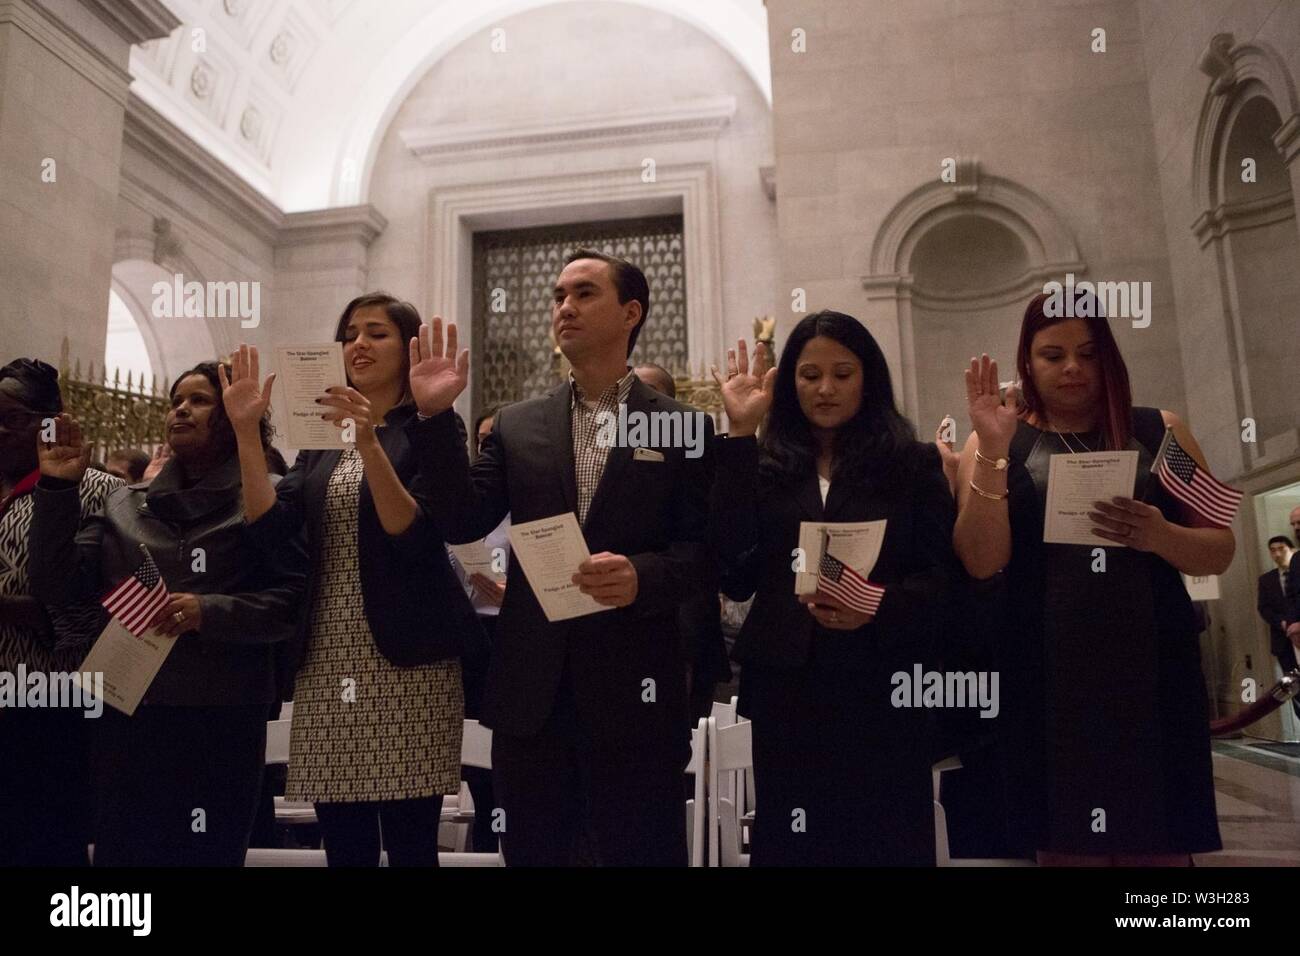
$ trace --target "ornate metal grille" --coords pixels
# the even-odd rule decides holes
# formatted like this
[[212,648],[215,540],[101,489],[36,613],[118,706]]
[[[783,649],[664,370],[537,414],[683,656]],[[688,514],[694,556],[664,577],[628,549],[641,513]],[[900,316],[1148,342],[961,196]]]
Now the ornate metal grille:
[[474,245],[474,302],[475,366],[474,414],[494,405],[540,396],[562,378],[565,368],[551,335],[552,288],[570,251],[585,246],[633,261],[645,272],[650,287],[651,309],[633,354],[632,363],[654,362],[684,377],[688,359],[682,216],[670,216],[476,233]]
[[133,382],[129,371],[124,384],[116,371],[110,381],[106,367],[97,375],[93,361],[83,375],[80,359],[73,367],[69,367],[69,342],[64,338],[60,364],[60,388],[65,410],[76,418],[82,429],[84,441],[90,445],[92,460],[103,461],[109,452],[121,448],[136,448],[151,453],[164,441],[164,422],[170,403],[167,383],[154,381],[146,388],[142,375],[140,382]]

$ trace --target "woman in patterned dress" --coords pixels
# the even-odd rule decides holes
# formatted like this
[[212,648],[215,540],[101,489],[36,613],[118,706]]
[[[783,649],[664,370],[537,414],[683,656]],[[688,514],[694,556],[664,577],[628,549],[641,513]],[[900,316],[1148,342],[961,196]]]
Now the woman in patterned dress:
[[[37,442],[44,421],[64,411],[56,369],[34,359],[18,359],[0,368],[0,673],[15,674],[22,665],[28,673],[70,672],[79,666],[87,643],[101,627],[101,609],[96,599],[65,607],[42,605],[33,594],[29,571],[28,537],[34,509],[33,491],[39,476]],[[15,708],[0,702],[0,868],[16,866],[85,866],[90,839],[88,741],[91,724],[77,708]],[[87,469],[80,480],[78,496],[82,518],[101,511],[107,496],[122,483],[104,472]]]
[[334,336],[342,344],[349,386],[334,386],[321,396],[322,417],[356,436],[344,451],[302,451],[288,475],[273,490],[251,428],[269,404],[273,374],[260,389],[257,349],[240,346],[224,391],[224,400],[239,437],[246,517],[253,532],[271,549],[305,525],[312,568],[305,617],[305,644],[296,681],[286,798],[314,802],[330,866],[376,866],[385,847],[392,865],[437,866],[437,833],[443,795],[458,791],[463,709],[460,657],[481,638],[474,611],[449,564],[446,550],[426,518],[420,460],[425,432],[412,401],[410,382],[416,379],[407,348],[421,326],[414,306],[378,292],[356,298],[345,307]]

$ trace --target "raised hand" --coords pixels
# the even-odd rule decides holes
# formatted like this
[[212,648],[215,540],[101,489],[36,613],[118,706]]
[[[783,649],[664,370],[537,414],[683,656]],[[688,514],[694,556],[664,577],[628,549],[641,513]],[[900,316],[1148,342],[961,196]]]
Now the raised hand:
[[152,481],[159,474],[166,463],[172,456],[170,445],[165,442],[157,447],[143,473],[142,482],[147,483]]
[[729,423],[730,434],[734,437],[746,437],[754,434],[770,408],[773,399],[776,374],[765,344],[760,342],[756,346],[753,367],[751,372],[746,342],[741,338],[736,349],[727,351],[728,376],[724,382],[715,366],[711,367],[713,376],[720,386],[722,399]]
[[237,434],[241,431],[256,431],[269,406],[275,374],[270,374],[259,391],[258,385],[260,374],[258,351],[255,347],[242,344],[232,356],[229,377],[225,365],[219,365],[218,374],[222,389],[222,400],[228,418]]
[[970,367],[964,372],[971,425],[979,437],[981,453],[988,457],[1004,457],[1009,449],[1018,421],[1018,388],[1008,388],[1004,399],[1000,394],[997,363],[984,354],[979,360],[971,358]]
[[458,335],[455,323],[447,323],[444,349],[443,322],[441,316],[434,316],[431,325],[422,324],[417,337],[412,338],[409,344],[410,373],[409,378],[410,389],[420,413],[426,416],[436,415],[452,407],[455,400],[468,384],[469,353],[467,349],[457,353]]
[[64,412],[55,418],[55,437],[53,442],[47,443],[38,438],[37,445],[38,464],[41,475],[79,483],[89,464],[91,448],[83,443],[81,429],[73,416]]

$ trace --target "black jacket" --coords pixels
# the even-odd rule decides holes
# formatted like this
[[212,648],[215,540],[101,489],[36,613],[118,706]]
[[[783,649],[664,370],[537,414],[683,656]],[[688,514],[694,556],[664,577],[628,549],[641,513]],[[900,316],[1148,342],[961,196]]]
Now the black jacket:
[[1294,623],[1300,620],[1300,550],[1291,557],[1288,574],[1288,581],[1285,598],[1289,613],[1286,617],[1288,623]]
[[[505,733],[526,736],[537,733],[550,715],[566,664],[578,713],[602,745],[667,759],[685,759],[685,662],[677,613],[683,603],[716,590],[716,577],[707,547],[707,500],[712,423],[708,416],[702,456],[688,459],[683,448],[659,447],[663,460],[636,459],[632,447],[612,447],[582,530],[591,553],[607,551],[628,556],[638,573],[638,594],[631,605],[556,623],[548,622],[517,561],[512,561],[492,653],[483,722]],[[424,422],[434,436],[429,469],[437,474],[433,513],[452,543],[478,539],[494,528],[508,511],[514,525],[576,511],[577,496],[571,437],[570,388],[565,383],[543,397],[518,403],[503,409],[472,468],[450,411]],[[630,412],[700,414],[634,380],[626,402]],[[652,707],[642,699],[647,678],[655,681],[656,701]]]
[[137,569],[142,559],[141,544],[146,546],[170,592],[199,594],[202,613],[201,629],[180,635],[143,701],[154,705],[269,705],[275,697],[275,644],[291,639],[304,590],[305,570],[302,552],[291,540],[274,554],[265,554],[252,541],[244,525],[238,458],[233,455],[189,489],[182,487],[179,463],[171,459],[152,482],[120,487],[108,495],[103,512],[81,520],[77,485],[43,478],[34,491],[34,510],[29,541],[32,591],[43,603],[60,604],[99,598]]
[[[416,443],[429,441],[428,431],[419,429],[413,403],[392,408],[376,435],[397,475],[419,505],[412,525],[398,536],[386,533],[379,520],[366,478],[361,482],[356,533],[358,561],[365,613],[379,653],[396,666],[418,666],[477,652],[484,637],[472,606],[451,565],[444,543],[429,515],[433,496],[427,474],[420,474]],[[342,454],[339,450],[300,451],[291,470],[276,487],[276,504],[248,528],[265,549],[275,551],[305,525],[310,565],[307,595],[313,596],[320,563],[328,482]],[[310,600],[305,600],[298,638],[298,663],[304,649],[311,615]],[[453,429],[463,453],[465,443],[463,423],[457,417]]]
[[1270,633],[1270,651],[1275,656],[1279,656],[1289,644],[1281,625],[1282,620],[1292,621],[1287,601],[1282,589],[1278,570],[1275,568],[1259,576],[1257,587],[1257,610],[1263,620],[1268,624]]
[[[952,548],[954,504],[934,448],[917,444],[907,451],[918,458],[910,480],[880,489],[833,480],[824,507],[815,473],[792,487],[775,483],[761,472],[756,439],[720,437],[715,444],[716,475],[712,494],[711,523],[722,567],[722,590],[735,601],[757,595],[735,644],[734,657],[741,663],[776,668],[800,668],[808,661],[815,641],[818,661],[831,666],[874,672],[886,678],[884,700],[888,702],[888,675],[935,661],[942,622],[960,572]],[[886,534],[870,580],[887,588],[875,619],[856,631],[822,629],[795,595],[793,562],[801,521],[860,522],[887,519]]]

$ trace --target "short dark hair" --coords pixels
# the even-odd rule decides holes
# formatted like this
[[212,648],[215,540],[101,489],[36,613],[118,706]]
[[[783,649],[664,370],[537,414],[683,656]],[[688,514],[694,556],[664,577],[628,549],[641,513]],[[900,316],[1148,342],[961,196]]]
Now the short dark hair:
[[[409,341],[418,335],[422,320],[418,311],[414,305],[382,291],[377,291],[357,296],[346,305],[336,327],[334,341],[344,342],[348,325],[356,311],[363,308],[372,307],[382,308],[387,318],[397,326],[401,341],[403,392],[404,398],[409,399]],[[350,374],[345,372],[351,385]]]
[[1294,545],[1289,537],[1282,535],[1272,536],[1268,541],[1268,545],[1271,549],[1272,545],[1280,543],[1286,545],[1289,549],[1294,549]]
[[565,266],[582,259],[589,259],[606,262],[621,305],[635,299],[641,306],[641,318],[630,334],[626,353],[630,357],[647,318],[650,307],[648,282],[643,271],[639,267],[627,260],[587,248],[579,248],[570,254],[564,262]]
[[[144,472],[150,461],[150,456],[140,449],[132,448],[122,448],[111,451],[106,457],[106,461],[118,460],[125,463],[127,472],[130,477],[132,483],[139,483],[143,478]],[[218,399],[221,393],[218,389]]]
[[638,365],[634,371],[645,369],[649,370],[661,378],[665,387],[661,391],[669,397],[675,399],[676,397],[676,387],[674,377],[669,371],[659,364],[646,362]]

